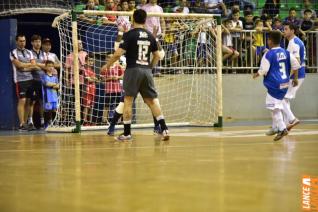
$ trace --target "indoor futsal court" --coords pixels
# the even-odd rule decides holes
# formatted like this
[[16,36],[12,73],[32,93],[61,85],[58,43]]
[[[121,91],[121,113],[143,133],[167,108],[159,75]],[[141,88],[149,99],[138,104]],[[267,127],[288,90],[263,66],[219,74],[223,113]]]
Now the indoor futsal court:
[[0,212],[318,212],[318,0],[72,0],[0,0]]
[[302,176],[318,177],[318,123],[310,120],[294,128],[289,135],[277,142],[273,142],[271,137],[263,136],[269,126],[259,122],[248,127],[246,123],[229,124],[222,129],[201,128],[172,128],[170,142],[158,141],[150,129],[136,130],[133,142],[117,142],[111,137],[107,137],[104,131],[86,132],[79,134],[34,133],[28,135],[2,132],[0,139],[0,180],[1,184],[0,201],[1,211],[302,211]]

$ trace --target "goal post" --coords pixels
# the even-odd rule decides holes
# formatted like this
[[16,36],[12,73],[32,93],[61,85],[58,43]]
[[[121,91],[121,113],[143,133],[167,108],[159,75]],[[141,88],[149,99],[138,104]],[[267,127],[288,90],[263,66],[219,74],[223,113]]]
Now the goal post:
[[[221,17],[209,14],[147,13],[147,17],[163,18],[166,24],[166,35],[159,38],[159,42],[165,53],[165,58],[160,61],[154,72],[160,72],[159,76],[154,78],[163,112],[169,126],[207,126],[222,127],[222,62]],[[114,52],[114,45],[118,32],[118,22],[110,23],[103,23],[106,17],[131,17],[133,12],[101,11],[85,10],[81,12],[66,13],[54,19],[53,26],[58,28],[60,39],[62,68],[59,75],[60,83],[60,89],[59,106],[56,117],[48,131],[69,132],[78,132],[85,130],[107,129],[107,120],[111,118],[113,110],[119,102],[121,92],[117,92],[123,80],[114,81],[109,79],[101,68],[106,62],[107,55]],[[133,115],[133,127],[148,127],[153,126],[151,113],[139,95],[134,102]],[[89,77],[85,76],[85,68],[90,67],[82,61],[85,53],[91,56],[94,63],[91,67],[94,73],[95,81],[89,81]],[[89,88],[94,84],[94,94],[90,93],[92,102],[87,106]],[[124,70],[124,64],[119,64],[115,68]],[[116,92],[112,92],[112,86],[116,87]],[[117,69],[113,74],[119,73]],[[81,41],[82,46],[78,48]],[[70,56],[72,63],[70,67]],[[93,24],[90,20],[94,20]],[[83,18],[84,16],[90,19]]]

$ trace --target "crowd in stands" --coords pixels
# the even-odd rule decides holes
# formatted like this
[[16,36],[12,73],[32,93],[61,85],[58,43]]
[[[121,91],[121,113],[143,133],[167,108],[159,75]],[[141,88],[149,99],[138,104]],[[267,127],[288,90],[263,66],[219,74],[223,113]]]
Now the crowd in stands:
[[[160,1],[158,6],[157,0],[142,0],[138,2],[134,0],[106,0],[102,3],[98,0],[89,0],[75,6],[76,11],[87,10],[133,11],[137,8],[141,8],[148,12],[195,13],[207,13],[220,14],[222,18],[222,45],[223,59],[225,67],[237,67],[244,66],[242,59],[242,54],[249,58],[251,66],[258,66],[263,54],[267,51],[266,40],[266,33],[272,30],[280,30],[283,34],[283,24],[292,23],[300,28],[298,35],[308,46],[312,46],[313,39],[308,39],[307,33],[317,29],[317,12],[309,0],[303,2],[304,8],[300,11],[293,7],[289,8],[289,16],[282,18],[280,14],[280,1],[267,0],[262,11],[255,11],[255,4],[248,1],[196,0],[183,0],[173,3],[166,1]],[[62,83],[68,85],[68,89],[61,92],[72,94],[68,98],[74,98],[73,62],[73,52],[66,56],[65,61],[60,62],[56,55],[50,52],[52,48],[50,38],[43,39],[38,34],[31,37],[32,51],[25,49],[26,38],[22,34],[16,37],[17,48],[9,54],[15,70],[15,79],[19,99],[18,106],[18,111],[20,123],[20,130],[34,129],[32,118],[32,109],[36,101],[41,101],[42,107],[40,111],[42,128],[49,124],[53,117],[58,106],[57,95],[60,89],[58,75],[60,67],[65,69]],[[79,52],[79,59],[82,114],[83,125],[89,125],[93,122],[98,123],[107,122],[110,110],[118,104],[122,89],[120,82],[124,73],[124,68],[119,63],[115,64],[111,71],[99,70],[98,76],[94,67],[94,56],[84,50],[81,40],[78,44]],[[185,55],[186,66],[191,66],[193,59],[197,59],[200,66],[204,66],[207,57],[206,49],[211,47],[207,34],[216,35],[215,26],[211,23],[207,22],[204,27],[189,26],[176,21],[155,17],[149,17],[146,22],[146,28],[159,38],[169,55],[170,63],[179,63],[179,48],[175,43],[178,38],[174,35],[180,30],[189,30],[188,36],[187,51]],[[132,17],[108,15],[102,16],[81,14],[78,19],[88,24],[97,25],[117,25],[119,31],[117,39],[130,28]],[[102,107],[97,110],[103,114],[95,114],[96,120],[92,120],[94,102],[103,102]],[[96,83],[103,81],[105,85],[102,89],[97,88]],[[72,112],[62,111],[67,116]],[[198,49],[197,58],[193,56]],[[286,43],[282,42],[281,46],[285,47]],[[68,102],[74,102],[74,99],[69,99]]]
[[[282,5],[279,0],[266,0],[262,9],[257,10],[254,1],[220,0],[179,0],[175,1],[163,0],[149,0],[148,4],[145,0],[136,1],[134,0],[107,0],[103,1],[95,0],[88,0],[82,4],[76,5],[75,10],[87,10],[133,11],[137,8],[142,8],[148,12],[191,13],[198,13],[221,14],[223,22],[222,26],[223,38],[223,56],[225,66],[257,66],[263,53],[267,51],[266,44],[266,34],[272,30],[278,30],[283,31],[283,25],[287,23],[292,23],[299,27],[299,31],[298,35],[304,42],[312,42],[313,38],[308,40],[307,32],[312,31],[318,28],[318,20],[316,14],[318,9],[318,5],[313,5],[310,0],[306,0],[301,4],[302,8],[300,9],[299,5],[291,5],[288,9],[288,14],[286,17],[280,12]],[[80,18],[84,21],[94,24],[116,24],[125,30],[129,28],[131,19],[122,16],[118,17],[110,15],[103,17],[82,15]],[[158,18],[153,17],[147,19],[146,28],[153,33],[154,27],[158,27],[158,37],[162,36],[163,46],[171,46],[172,39],[167,36],[166,31],[171,31],[168,19]],[[172,50],[171,60],[177,60],[178,51]],[[285,47],[288,43],[281,43]],[[244,63],[244,59],[250,63]],[[254,30],[252,33],[248,30]]]

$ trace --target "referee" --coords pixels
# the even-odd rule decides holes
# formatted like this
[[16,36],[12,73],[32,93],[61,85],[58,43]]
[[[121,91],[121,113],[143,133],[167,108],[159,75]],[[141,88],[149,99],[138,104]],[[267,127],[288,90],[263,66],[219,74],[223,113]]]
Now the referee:
[[[160,57],[156,41],[152,34],[144,28],[144,26],[147,16],[146,12],[142,9],[134,10],[133,19],[133,29],[123,35],[123,41],[107,63],[105,69],[109,70],[113,63],[119,59],[124,54],[126,55],[127,67],[124,75],[123,86],[125,94],[124,101],[124,112],[123,116],[124,122],[124,133],[116,138],[116,140],[123,141],[132,141],[131,130],[132,108],[133,101],[139,92],[148,106],[151,110],[153,115],[158,121],[160,125],[162,133],[162,140],[169,140],[169,134],[160,106],[158,99],[158,95],[155,89],[154,82],[152,74],[152,70],[159,61]],[[153,55],[152,61],[150,61],[150,53],[154,54]]]

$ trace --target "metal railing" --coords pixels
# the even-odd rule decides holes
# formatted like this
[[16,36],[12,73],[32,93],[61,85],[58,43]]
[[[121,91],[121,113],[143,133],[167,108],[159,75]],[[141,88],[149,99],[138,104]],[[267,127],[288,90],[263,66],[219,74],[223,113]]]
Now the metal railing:
[[[233,48],[239,52],[239,56],[236,61],[227,60],[223,62],[223,67],[224,73],[252,73],[257,71],[259,67],[260,60],[263,54],[257,55],[256,47],[253,44],[253,34],[257,31],[253,30],[245,30],[240,32],[240,36],[236,38],[233,38]],[[303,38],[306,49],[306,72],[311,73],[318,73],[318,31],[311,31],[306,33],[305,40]],[[281,45],[283,48],[287,47],[288,41],[283,38]],[[265,47],[267,46],[266,42],[267,34],[266,32],[263,33],[264,39],[263,37]]]

